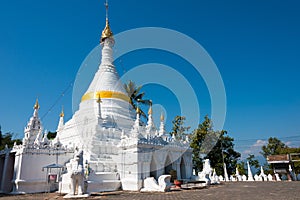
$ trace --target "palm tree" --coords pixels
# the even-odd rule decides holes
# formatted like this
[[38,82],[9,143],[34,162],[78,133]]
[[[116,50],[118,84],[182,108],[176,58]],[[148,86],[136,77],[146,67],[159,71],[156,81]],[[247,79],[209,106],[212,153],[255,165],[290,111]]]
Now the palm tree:
[[[139,108],[139,104],[146,105],[152,105],[152,101],[151,100],[147,100],[143,99],[145,92],[140,92],[142,86],[136,86],[136,85],[133,81],[129,80],[127,84],[125,82],[124,87],[130,99],[130,103],[136,111],[138,106]],[[141,109],[140,108],[140,113],[142,117],[143,117],[147,120],[148,120],[147,116],[143,110]]]

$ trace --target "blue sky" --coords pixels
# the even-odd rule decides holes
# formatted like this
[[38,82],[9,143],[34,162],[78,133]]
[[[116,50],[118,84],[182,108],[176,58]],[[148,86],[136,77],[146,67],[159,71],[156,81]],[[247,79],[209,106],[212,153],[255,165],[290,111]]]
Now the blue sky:
[[[299,76],[300,72],[299,47],[300,23],[299,2],[290,0],[285,1],[273,0],[248,0],[176,1],[166,0],[162,1],[110,0],[110,21],[112,29],[115,34],[135,28],[144,27],[162,27],[175,30],[185,34],[194,39],[206,49],[218,67],[225,85],[227,100],[227,114],[224,128],[236,140],[236,144],[240,151],[245,151],[263,143],[257,140],[275,136],[292,145],[300,145],[300,89]],[[104,26],[105,11],[102,0],[25,0],[12,0],[0,2],[0,81],[1,100],[0,109],[0,123],[4,132],[10,131],[16,133],[18,137],[23,137],[23,129],[32,113],[32,108],[37,96],[41,105],[40,113],[45,128],[52,131],[56,129],[61,105],[64,105],[66,121],[72,116],[72,90],[69,86],[74,80],[83,60],[94,47],[98,45],[101,32]],[[200,105],[201,119],[210,112],[210,98],[205,84],[200,76],[195,74],[184,60],[167,52],[146,50],[141,52],[137,51],[123,57],[115,63],[120,75],[137,65],[152,62],[162,63],[173,67],[182,73],[195,88]],[[143,87],[147,97],[168,109],[167,128],[170,129],[171,120],[176,114],[178,103],[175,97],[165,88],[155,85]],[[66,88],[70,89],[61,97]]]

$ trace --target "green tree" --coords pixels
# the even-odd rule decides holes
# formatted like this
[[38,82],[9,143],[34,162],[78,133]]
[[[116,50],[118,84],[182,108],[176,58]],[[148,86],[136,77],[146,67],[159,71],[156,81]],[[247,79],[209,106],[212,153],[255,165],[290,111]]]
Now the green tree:
[[[287,154],[300,153],[300,147],[298,148],[294,148],[288,147],[286,148],[285,148],[281,150],[281,154]],[[294,169],[296,174],[300,174],[300,162],[296,162],[292,163],[294,164]],[[293,155],[292,158],[294,160],[300,160],[300,155]]]
[[12,139],[14,135],[14,134],[10,132],[3,134],[2,135],[1,127],[0,125],[0,150],[3,150],[5,147],[6,144],[9,148],[12,148],[15,142],[18,144],[20,144],[23,142],[19,139]]
[[[245,159],[248,161],[251,168],[255,170],[253,171],[260,173],[260,164],[258,160],[256,159],[255,158],[254,154],[248,154],[248,157]],[[247,167],[246,165],[245,167]]]
[[[130,99],[130,103],[136,111],[139,104],[144,105],[152,105],[152,101],[151,100],[147,100],[143,99],[145,92],[140,92],[142,86],[137,86],[134,82],[130,80],[127,84],[125,82],[124,87],[126,92]],[[144,111],[140,108],[140,113],[142,117],[147,120],[148,119],[147,116]]]
[[281,141],[275,137],[270,137],[268,140],[268,144],[263,146],[262,145],[262,150],[261,154],[266,158],[270,155],[274,155],[281,154],[282,150],[288,147]]
[[[289,147],[280,140],[275,137],[270,137],[268,140],[268,144],[263,146],[261,154],[266,158],[271,155],[289,154],[294,153],[300,153],[300,148],[293,148]],[[300,173],[300,162],[294,162],[294,167],[295,173]],[[264,167],[268,172],[273,173],[273,169],[272,165],[268,164],[267,163]],[[293,159],[298,160],[300,160],[300,156],[293,157]]]
[[280,150],[281,154],[299,153],[300,153],[300,146],[299,148],[291,147],[287,147],[282,149],[281,148],[281,152]]
[[178,139],[183,139],[184,136],[187,135],[187,131],[191,128],[189,127],[184,126],[184,125],[186,118],[183,116],[176,116],[172,122],[172,131],[170,133],[171,137],[174,134],[177,140]]
[[264,163],[263,167],[265,175],[266,174],[272,174],[273,176],[274,173],[273,168],[271,166],[271,164],[270,166],[267,162],[265,163]]
[[208,116],[205,116],[204,121],[200,124],[199,124],[197,129],[195,129],[192,133],[191,139],[191,143],[190,145],[192,149],[193,147],[193,165],[194,169],[198,172],[202,170],[203,166],[203,159],[206,152],[205,151],[203,147],[202,149],[202,143],[203,143],[206,136],[211,134],[213,132],[212,125],[211,121]]
[[237,162],[237,167],[239,171],[240,175],[247,175],[247,166],[246,162],[242,161],[241,160],[238,164]]
[[[219,139],[213,149],[209,153],[207,156],[211,161],[211,165],[215,168],[218,174],[222,174],[223,170],[223,167],[222,160],[223,162],[222,153],[223,150],[224,159],[224,163],[225,162],[227,168],[228,174],[235,174],[235,170],[237,163],[237,162],[241,155],[240,153],[234,150],[234,142],[233,144],[234,139],[232,137],[228,136],[227,131],[222,131],[221,130]],[[216,134],[219,135],[219,134],[220,133]]]
[[257,171],[260,167],[260,165],[258,160],[254,158],[256,157],[252,154],[249,154],[247,158],[246,159],[249,163],[250,166],[255,168]]
[[234,174],[238,159],[241,157],[240,153],[234,150],[234,142],[233,144],[234,139],[227,135],[227,131],[221,130],[223,131],[214,131],[213,128],[212,122],[208,116],[205,116],[204,121],[198,125],[198,128],[193,131],[191,144],[191,148],[193,148],[193,165],[196,171],[201,171],[203,167],[203,159],[210,159],[211,166],[216,169],[217,174],[224,174],[223,163],[223,158],[227,168],[227,172],[230,174]]
[[[255,157],[253,154],[249,154],[245,161],[240,161],[237,165],[238,171],[239,169],[240,174],[247,175],[248,175],[248,171],[247,167],[248,169],[247,163],[246,161],[248,161],[250,166],[253,170],[254,167],[255,171],[259,171],[257,172],[260,173],[260,166],[259,162]],[[264,167],[264,169],[267,169],[267,167]]]
[[47,134],[47,138],[50,140],[52,140],[56,137],[57,133],[58,132],[53,132],[49,131]]

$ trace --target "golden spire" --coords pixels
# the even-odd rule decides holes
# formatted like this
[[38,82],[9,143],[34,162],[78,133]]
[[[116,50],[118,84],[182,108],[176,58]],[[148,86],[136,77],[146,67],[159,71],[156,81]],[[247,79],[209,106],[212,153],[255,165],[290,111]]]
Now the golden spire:
[[40,107],[40,106],[38,102],[38,98],[37,97],[34,107],[34,109],[39,109]]
[[62,111],[61,109],[60,117],[64,117],[64,113],[63,106],[62,107]]
[[100,42],[102,43],[105,39],[113,36],[113,34],[111,30],[109,25],[108,14],[108,3],[106,0],[105,4],[106,10],[106,25],[103,31],[102,32],[101,38]]
[[140,112],[141,112],[139,107],[136,108],[136,113],[140,114]]
[[152,115],[153,111],[152,109],[152,105],[151,104],[148,111],[148,115]]
[[101,103],[102,102],[100,93],[97,93],[97,98],[96,102],[99,103]]
[[160,121],[164,121],[164,117],[163,113],[161,113],[160,120]]

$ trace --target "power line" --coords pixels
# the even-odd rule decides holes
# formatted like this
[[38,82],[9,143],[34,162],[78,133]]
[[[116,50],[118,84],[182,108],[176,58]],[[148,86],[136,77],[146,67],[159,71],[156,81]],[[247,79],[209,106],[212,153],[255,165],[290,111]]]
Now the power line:
[[[250,139],[234,139],[234,141],[241,142],[247,142],[260,140],[265,141],[263,140],[267,140],[270,138],[254,138]],[[295,139],[299,138],[300,140],[300,135],[292,135],[294,136],[279,137],[275,137],[281,140],[288,139]]]
[[73,85],[73,82],[75,81],[71,81],[69,85],[65,88],[61,94],[54,102],[47,111],[43,116],[42,114],[41,120],[47,116],[58,103],[60,101]]

